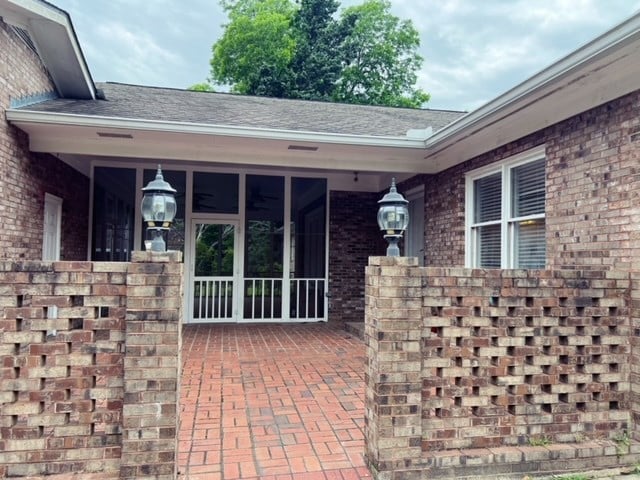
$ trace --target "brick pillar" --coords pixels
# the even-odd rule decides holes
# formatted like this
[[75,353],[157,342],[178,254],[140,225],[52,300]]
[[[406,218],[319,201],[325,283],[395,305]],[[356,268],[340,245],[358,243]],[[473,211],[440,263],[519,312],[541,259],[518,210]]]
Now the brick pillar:
[[172,479],[176,477],[178,416],[181,338],[182,273],[181,252],[154,253],[150,252],[133,252],[127,275],[127,299],[124,374],[123,436],[121,478],[139,478]]
[[631,295],[630,310],[630,329],[631,333],[630,338],[630,343],[631,349],[629,361],[630,367],[629,375],[630,389],[630,398],[632,433],[634,440],[640,440],[640,272],[630,272],[630,291]]
[[374,475],[378,480],[399,479],[408,480],[420,478],[422,428],[421,383],[421,358],[420,347],[422,323],[421,318],[421,280],[417,258],[397,257],[370,257],[365,277],[365,338],[367,349],[365,412],[365,434],[367,459]]

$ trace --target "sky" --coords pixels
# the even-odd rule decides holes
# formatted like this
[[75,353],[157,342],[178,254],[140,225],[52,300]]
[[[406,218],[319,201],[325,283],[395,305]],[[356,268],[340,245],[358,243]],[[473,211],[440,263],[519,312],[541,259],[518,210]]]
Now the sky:
[[[402,19],[411,19],[421,38],[420,54],[425,58],[416,85],[432,95],[427,108],[470,111],[493,99],[616,25],[640,9],[640,0],[391,0],[393,14]],[[179,88],[183,88],[207,80],[210,70],[211,46],[220,36],[227,19],[217,0],[48,0],[69,13],[94,80]],[[358,4],[361,0],[342,0],[342,7]]]

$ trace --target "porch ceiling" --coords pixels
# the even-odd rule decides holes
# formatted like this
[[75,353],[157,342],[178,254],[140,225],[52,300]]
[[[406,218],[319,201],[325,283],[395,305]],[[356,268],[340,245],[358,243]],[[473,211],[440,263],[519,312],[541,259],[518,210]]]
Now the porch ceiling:
[[176,161],[233,164],[248,166],[264,166],[306,168],[337,171],[356,171],[406,173],[418,173],[424,170],[424,140],[401,137],[371,137],[347,135],[321,135],[314,133],[264,131],[263,135],[254,131],[243,137],[238,129],[219,129],[212,133],[210,127],[193,125],[175,124],[173,130],[165,124],[159,129],[149,129],[146,122],[126,121],[116,129],[111,121],[105,121],[103,125],[96,119],[95,125],[75,125],[70,118],[69,123],[61,124],[59,115],[50,115],[51,121],[33,121],[28,112],[7,111],[7,116],[13,124],[29,134],[30,150],[63,155],[140,159],[164,159]]

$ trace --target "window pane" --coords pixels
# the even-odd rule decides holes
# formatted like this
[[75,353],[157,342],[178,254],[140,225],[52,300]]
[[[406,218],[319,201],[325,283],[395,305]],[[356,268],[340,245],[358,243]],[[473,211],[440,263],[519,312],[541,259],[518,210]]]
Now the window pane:
[[545,224],[544,219],[520,222],[515,225],[516,231],[516,267],[530,269],[544,268],[546,257]]
[[247,175],[246,180],[245,277],[256,277],[265,278],[282,277],[283,257],[284,221],[284,177]]
[[479,223],[498,220],[501,218],[501,193],[502,185],[500,172],[474,181],[475,209],[475,218],[474,223]]
[[213,213],[238,214],[238,206],[239,176],[235,174],[211,173],[195,172],[193,178],[193,212],[204,213]]
[[296,278],[323,278],[325,274],[326,207],[327,191],[327,184],[325,179],[300,178],[292,178],[291,232],[291,277]]
[[501,268],[501,227],[499,223],[495,225],[491,225],[479,227],[476,229],[477,233],[478,249],[478,266],[482,268]]
[[541,159],[512,169],[513,217],[519,217],[544,213],[545,209],[545,160]]
[[[176,191],[175,195],[177,206],[176,215],[167,236],[167,250],[175,250],[184,251],[185,219],[185,203],[186,181],[186,173],[183,171],[162,170],[163,177]],[[145,186],[156,177],[157,170],[145,169],[143,173],[143,186]],[[143,241],[147,237],[146,228],[143,227],[143,231],[142,235]]]
[[133,244],[134,228],[136,171],[132,169],[97,167],[94,170],[94,193],[93,214],[92,261],[129,261]]

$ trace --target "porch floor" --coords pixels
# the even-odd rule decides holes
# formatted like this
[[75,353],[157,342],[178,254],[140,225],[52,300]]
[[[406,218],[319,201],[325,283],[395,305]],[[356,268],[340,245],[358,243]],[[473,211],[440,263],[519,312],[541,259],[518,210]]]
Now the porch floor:
[[183,366],[179,442],[179,477],[191,480],[245,479],[300,480],[304,479],[347,480],[371,477],[364,460],[364,372],[365,352],[363,342],[350,333],[328,324],[250,325],[185,325],[183,341]]

